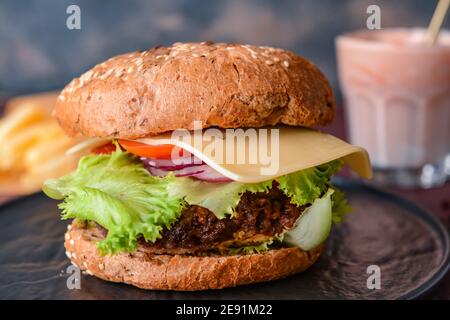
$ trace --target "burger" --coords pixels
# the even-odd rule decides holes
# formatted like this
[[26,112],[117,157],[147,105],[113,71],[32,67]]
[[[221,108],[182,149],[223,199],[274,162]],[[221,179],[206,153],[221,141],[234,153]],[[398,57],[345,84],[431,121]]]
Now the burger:
[[[169,47],[158,46],[149,50],[120,55],[101,63],[69,83],[59,95],[53,114],[68,136],[82,137],[83,141],[67,152],[80,154],[79,168],[66,176],[46,181],[42,190],[50,197],[61,201],[62,219],[73,219],[65,234],[66,254],[73,264],[89,274],[108,281],[127,283],[142,288],[156,290],[196,290],[215,289],[278,279],[304,271],[318,260],[333,224],[340,222],[350,209],[343,195],[329,180],[345,164],[367,179],[372,174],[366,150],[311,128],[326,125],[333,120],[336,110],[333,93],[324,75],[309,61],[288,51],[262,46],[203,42],[199,43],[176,43]],[[268,147],[267,157],[253,146]]]

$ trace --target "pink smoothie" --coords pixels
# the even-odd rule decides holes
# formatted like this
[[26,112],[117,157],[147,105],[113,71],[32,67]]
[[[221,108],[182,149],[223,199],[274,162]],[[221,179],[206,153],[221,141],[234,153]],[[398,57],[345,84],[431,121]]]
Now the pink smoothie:
[[367,148],[374,167],[384,169],[409,168],[419,168],[428,163],[434,164],[442,161],[450,149],[450,32],[442,30],[437,44],[433,46],[423,44],[424,31],[420,29],[387,29],[378,31],[360,31],[338,37],[336,42],[339,78],[346,106],[351,142]]

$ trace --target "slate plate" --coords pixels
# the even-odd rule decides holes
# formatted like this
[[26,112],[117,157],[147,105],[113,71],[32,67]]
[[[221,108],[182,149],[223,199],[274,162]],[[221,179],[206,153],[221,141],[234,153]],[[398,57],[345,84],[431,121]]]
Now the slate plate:
[[[144,291],[124,284],[109,283],[87,275],[81,275],[81,289],[67,289],[69,263],[64,253],[63,238],[67,223],[59,220],[56,202],[48,199],[41,193],[16,200],[0,207],[0,299],[7,299],[359,299],[414,299],[429,290],[444,276],[449,267],[449,235],[444,226],[431,214],[403,199],[363,185],[340,181],[336,183],[343,189],[355,210],[348,220],[334,229],[318,262],[305,273],[277,281],[220,290],[189,293]],[[380,267],[380,289],[368,289],[367,280],[370,275],[366,271],[371,264]]]

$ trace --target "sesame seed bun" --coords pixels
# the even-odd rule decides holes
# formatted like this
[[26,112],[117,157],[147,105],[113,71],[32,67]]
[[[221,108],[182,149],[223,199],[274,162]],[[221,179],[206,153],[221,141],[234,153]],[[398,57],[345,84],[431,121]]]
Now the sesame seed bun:
[[146,252],[144,247],[139,246],[135,253],[120,253],[110,256],[103,256],[98,252],[95,242],[97,240],[91,230],[79,226],[74,221],[69,227],[65,237],[66,254],[73,263],[89,274],[108,281],[127,283],[144,289],[190,291],[198,290],[217,289],[252,283],[268,281],[278,279],[304,271],[315,262],[322,252],[322,247],[306,252],[296,248],[289,248],[273,249],[263,253],[254,254],[222,256],[218,255],[200,256],[176,255],[157,255]]
[[335,116],[335,103],[331,88],[323,74],[309,61],[288,51],[268,47],[204,42],[200,43],[177,43],[169,47],[156,47],[147,51],[125,54],[114,57],[96,66],[68,84],[58,97],[55,110],[55,116],[63,128],[70,136],[138,138],[181,128],[192,129],[194,120],[201,121],[204,127],[216,126],[224,128],[253,127],[281,124],[297,126],[308,126],[327,125]]

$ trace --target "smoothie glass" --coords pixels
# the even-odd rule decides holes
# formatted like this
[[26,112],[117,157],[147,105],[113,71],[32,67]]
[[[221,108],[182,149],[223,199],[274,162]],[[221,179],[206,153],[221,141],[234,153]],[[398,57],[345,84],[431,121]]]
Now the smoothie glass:
[[430,46],[423,43],[424,29],[384,29],[377,31],[359,31],[339,36],[336,41],[339,80],[343,94],[351,143],[365,147],[369,152],[374,169],[374,181],[379,184],[392,184],[404,187],[430,187],[444,184],[450,168],[450,32],[445,30],[441,31],[437,44]]

